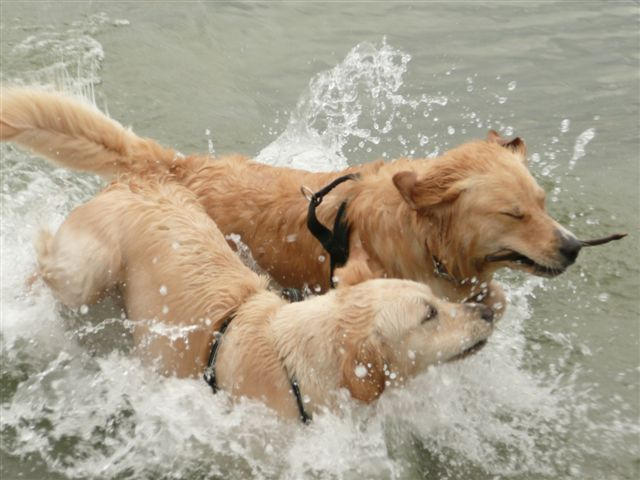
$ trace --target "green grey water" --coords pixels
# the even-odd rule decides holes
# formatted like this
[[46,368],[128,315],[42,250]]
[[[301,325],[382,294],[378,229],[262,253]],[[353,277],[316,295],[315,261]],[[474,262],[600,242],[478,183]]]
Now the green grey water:
[[[0,4],[0,77],[3,83],[61,83],[85,91],[92,84],[97,105],[137,132],[187,152],[238,152],[273,160],[273,155],[292,156],[299,166],[335,168],[342,162],[359,163],[403,155],[428,156],[485,134],[490,127],[525,139],[532,172],[548,193],[548,208],[553,216],[583,239],[625,230],[631,236],[617,243],[581,252],[577,264],[557,279],[538,280],[507,272],[500,275],[513,303],[497,340],[468,365],[430,373],[412,386],[412,399],[399,394],[373,412],[350,411],[346,419],[327,414],[306,433],[282,424],[255,405],[232,408],[220,399],[210,400],[195,381],[159,380],[155,386],[118,346],[101,353],[93,343],[116,342],[122,332],[111,324],[97,332],[83,330],[84,323],[99,322],[112,313],[92,311],[90,318],[61,310],[44,292],[32,300],[21,287],[34,262],[30,241],[38,224],[57,225],[69,210],[96,192],[100,183],[92,177],[57,170],[13,148],[2,146],[2,267],[1,474],[3,478],[332,478],[553,479],[634,479],[640,476],[640,63],[639,7],[637,2],[350,2],[346,3],[72,2],[4,2]],[[348,52],[370,52],[371,62]],[[372,86],[383,84],[381,96],[371,95]]]

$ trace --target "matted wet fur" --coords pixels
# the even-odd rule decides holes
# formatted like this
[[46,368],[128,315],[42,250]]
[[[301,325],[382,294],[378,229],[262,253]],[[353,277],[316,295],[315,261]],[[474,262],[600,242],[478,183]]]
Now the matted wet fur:
[[508,141],[491,131],[487,139],[469,142],[434,159],[399,159],[389,163],[377,162],[330,173],[315,173],[260,164],[239,155],[221,156],[182,156],[152,140],[139,137],[93,107],[63,95],[28,89],[3,89],[0,99],[0,139],[23,145],[58,164],[74,169],[98,173],[108,178],[162,178],[180,183],[193,191],[224,234],[238,233],[260,265],[283,286],[326,290],[329,283],[329,262],[319,242],[306,229],[307,200],[299,193],[302,184],[314,191],[347,172],[360,173],[360,179],[339,185],[317,210],[322,223],[331,224],[341,201],[348,201],[346,217],[351,227],[349,262],[335,273],[341,284],[355,284],[373,276],[411,279],[428,284],[437,295],[458,302],[489,286],[489,296],[477,297],[500,312],[504,306],[504,295],[491,279],[496,270],[507,266],[537,275],[556,276],[574,262],[581,245],[572,234],[549,216],[545,209],[545,194],[527,170],[524,142],[518,138]]
[[267,289],[268,279],[245,267],[192,192],[174,182],[134,181],[114,183],[90,201],[74,210],[55,234],[43,233],[37,244],[39,274],[64,304],[74,307],[93,303],[114,286],[120,289],[128,317],[134,323],[133,334],[137,352],[164,373],[185,376],[202,375],[208,359],[214,332],[231,313],[235,314],[221,342],[216,367],[218,385],[232,394],[261,400],[284,417],[297,418],[298,411],[289,380],[294,375],[306,400],[305,409],[311,414],[321,406],[334,406],[337,389],[346,388],[353,398],[367,403],[376,399],[388,387],[396,387],[431,365],[462,357],[484,343],[493,330],[493,311],[481,304],[454,304],[438,299],[426,285],[407,280],[377,279],[342,288],[291,305]]

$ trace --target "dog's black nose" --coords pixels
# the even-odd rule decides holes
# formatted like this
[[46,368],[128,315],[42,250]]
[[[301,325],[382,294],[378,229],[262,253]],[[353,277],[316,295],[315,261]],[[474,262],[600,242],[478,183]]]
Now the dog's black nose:
[[562,235],[561,237],[559,250],[560,252],[566,260],[568,265],[574,263],[582,246],[582,242],[581,242],[576,238],[572,236],[566,236]]
[[481,318],[487,322],[492,324],[494,317],[494,311],[490,308],[483,304],[477,303],[470,303],[465,305],[466,307],[473,310],[474,313],[479,313]]
[[481,311],[480,315],[482,319],[489,323],[492,323],[494,318],[494,311],[490,308],[485,305],[480,304],[482,305],[479,305]]

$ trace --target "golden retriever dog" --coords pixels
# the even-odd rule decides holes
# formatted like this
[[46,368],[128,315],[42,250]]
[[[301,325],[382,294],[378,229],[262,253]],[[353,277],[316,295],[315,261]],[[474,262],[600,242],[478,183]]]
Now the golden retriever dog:
[[[284,417],[293,418],[335,405],[337,389],[346,388],[355,400],[374,402],[386,388],[399,386],[429,366],[464,356],[483,345],[493,330],[493,311],[482,304],[453,304],[437,298],[426,285],[408,280],[374,279],[352,286],[342,286],[326,294],[291,304],[267,288],[268,278],[257,275],[240,261],[193,192],[173,182],[135,181],[113,183],[93,199],[72,212],[55,235],[43,233],[37,243],[39,274],[64,304],[74,307],[94,303],[113,286],[121,290],[128,318],[133,322],[134,344],[142,357],[155,363],[162,373],[189,376],[201,374],[207,366],[215,331],[219,330],[225,319],[232,319],[220,340],[214,367],[217,385],[235,397],[243,396],[260,400]],[[181,327],[186,336],[175,339],[153,333],[168,327]],[[304,397],[303,410],[298,408],[291,378]]]
[[389,163],[378,162],[350,168],[343,172],[317,173],[260,164],[238,155],[222,157],[184,156],[149,139],[141,138],[89,105],[64,95],[20,88],[2,90],[0,110],[0,139],[25,146],[59,165],[116,179],[167,177],[193,191],[224,234],[239,234],[260,266],[283,286],[300,288],[306,285],[319,292],[329,286],[329,260],[321,245],[306,228],[308,203],[300,193],[301,185],[315,191],[345,173],[359,173],[358,178],[339,185],[318,208],[318,217],[325,225],[333,222],[340,204],[346,200],[346,219],[350,227],[349,260],[334,273],[339,282],[351,285],[375,276],[409,279],[428,284],[436,295],[457,303],[473,296],[501,313],[505,297],[492,279],[495,270],[508,267],[543,276],[556,276],[574,262],[583,243],[545,212],[545,193],[527,170],[525,144],[519,137],[509,141],[491,131],[487,139],[469,142],[434,159],[399,159]]

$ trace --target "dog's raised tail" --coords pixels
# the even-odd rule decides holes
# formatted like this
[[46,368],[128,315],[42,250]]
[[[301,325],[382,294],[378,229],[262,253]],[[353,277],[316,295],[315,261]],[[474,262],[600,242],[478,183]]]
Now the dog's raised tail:
[[175,160],[175,153],[152,140],[139,137],[116,121],[108,117],[93,106],[81,100],[67,95],[29,88],[15,87],[2,87],[0,91],[0,140],[14,142],[31,150],[57,164],[71,169],[96,173],[108,178],[115,177],[122,174],[166,171]]

